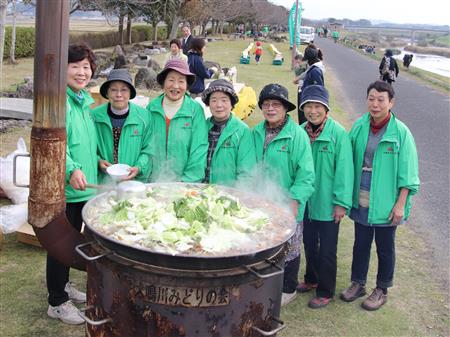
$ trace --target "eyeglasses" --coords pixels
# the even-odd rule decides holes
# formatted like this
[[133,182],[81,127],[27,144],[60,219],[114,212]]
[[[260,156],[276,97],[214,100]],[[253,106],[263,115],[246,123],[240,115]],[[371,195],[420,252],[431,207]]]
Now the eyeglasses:
[[265,109],[269,109],[271,105],[272,107],[272,108],[276,109],[280,108],[283,104],[281,102],[275,101],[273,102],[265,102],[262,104],[262,108]]
[[113,95],[116,95],[120,93],[121,95],[125,94],[130,93],[130,89],[126,88],[127,89],[109,89],[108,92]]

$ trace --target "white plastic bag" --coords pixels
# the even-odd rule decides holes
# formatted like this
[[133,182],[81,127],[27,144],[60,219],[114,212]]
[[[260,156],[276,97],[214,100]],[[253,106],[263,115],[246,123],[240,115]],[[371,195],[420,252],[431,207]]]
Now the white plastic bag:
[[27,223],[28,211],[28,207],[27,203],[16,205],[12,205],[0,207],[0,231],[6,234],[14,232],[18,230],[23,224]]
[[[13,184],[13,159],[15,154],[27,154],[26,143],[22,137],[18,141],[16,150],[5,157],[0,157],[0,186],[8,198],[16,205],[28,202],[29,188],[17,187]],[[30,158],[26,157],[20,157],[16,159],[17,166],[16,171],[17,183],[25,185],[29,185],[30,165]]]

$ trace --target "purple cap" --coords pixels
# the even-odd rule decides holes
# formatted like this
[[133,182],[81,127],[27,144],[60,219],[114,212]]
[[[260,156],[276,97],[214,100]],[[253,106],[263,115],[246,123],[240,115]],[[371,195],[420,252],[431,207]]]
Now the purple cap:
[[186,76],[188,85],[189,86],[193,84],[195,80],[195,76],[194,74],[190,72],[189,67],[186,61],[179,59],[173,59],[168,61],[165,65],[163,70],[157,75],[157,81],[162,87],[168,72],[172,70],[175,71],[179,72],[181,74]]

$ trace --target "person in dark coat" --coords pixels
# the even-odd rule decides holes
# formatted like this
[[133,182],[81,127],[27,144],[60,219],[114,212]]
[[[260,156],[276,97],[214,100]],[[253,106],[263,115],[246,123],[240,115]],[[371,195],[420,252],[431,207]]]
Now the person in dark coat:
[[[324,67],[322,62],[323,56],[321,51],[314,44],[310,44],[305,50],[302,60],[307,62],[308,67],[305,74],[301,88],[299,91],[298,102],[300,103],[302,99],[302,93],[307,86],[314,85],[318,85],[325,86],[324,81]],[[300,125],[307,121],[301,108],[299,103],[298,108],[298,121]]]
[[203,62],[203,55],[206,45],[205,39],[200,38],[193,38],[191,45],[191,49],[188,54],[188,59],[189,69],[191,73],[195,74],[196,79],[192,85],[189,90],[191,97],[196,97],[200,95],[205,89],[204,80],[211,78],[213,73],[208,69],[206,67]]
[[183,37],[181,41],[181,43],[183,54],[188,55],[189,50],[190,50],[193,37],[192,38],[190,27],[188,24],[184,24],[182,28]]
[[410,63],[411,63],[413,58],[413,54],[405,54],[403,58],[403,64],[405,68],[409,69]]
[[380,81],[381,80],[388,83],[388,84],[392,84],[398,76],[399,70],[398,65],[396,61],[393,57],[393,53],[391,49],[387,49],[383,58],[379,66],[380,77]]

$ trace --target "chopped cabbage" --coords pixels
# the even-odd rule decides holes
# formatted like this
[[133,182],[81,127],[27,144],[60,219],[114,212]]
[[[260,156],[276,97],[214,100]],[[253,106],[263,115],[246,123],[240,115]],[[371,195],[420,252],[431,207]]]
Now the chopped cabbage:
[[150,248],[154,250],[173,254],[196,250],[214,253],[222,253],[233,248],[255,244],[248,234],[257,232],[269,223],[269,216],[261,210],[248,208],[240,204],[238,199],[231,195],[219,190],[212,185],[205,188],[190,188],[182,193],[174,193],[175,197],[169,198],[166,191],[155,188],[143,199],[134,198],[118,202],[113,197],[109,198],[106,208],[102,205],[93,224],[96,228],[127,244],[134,244]]

